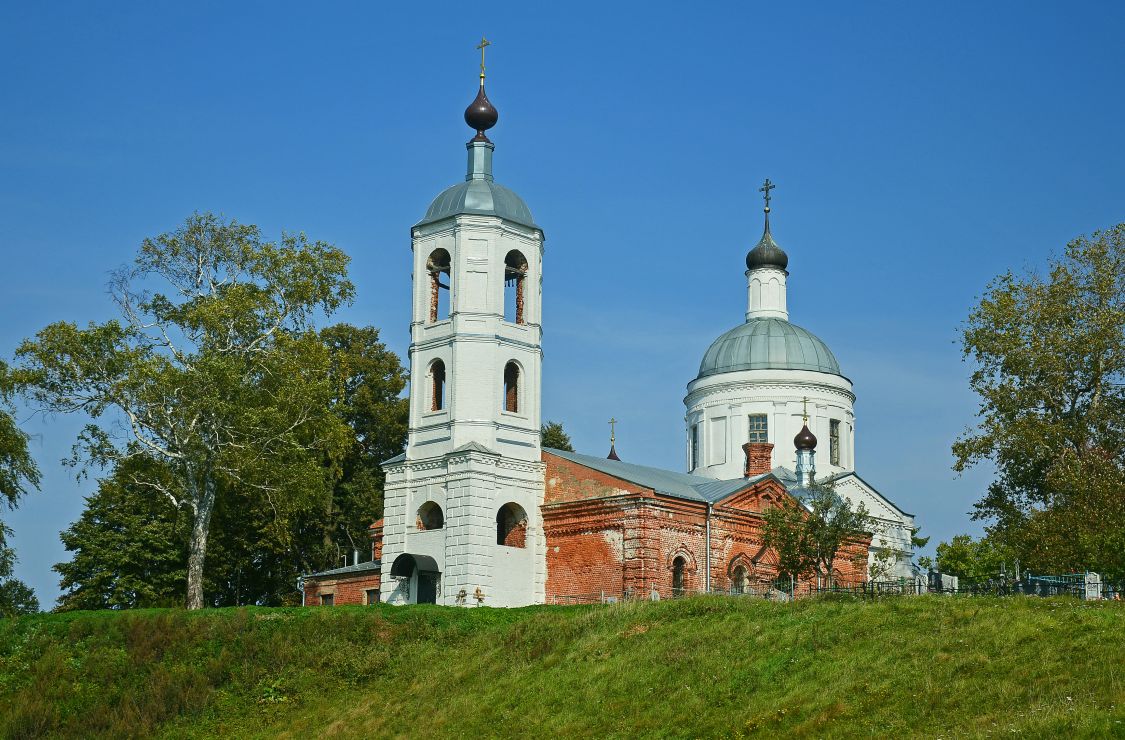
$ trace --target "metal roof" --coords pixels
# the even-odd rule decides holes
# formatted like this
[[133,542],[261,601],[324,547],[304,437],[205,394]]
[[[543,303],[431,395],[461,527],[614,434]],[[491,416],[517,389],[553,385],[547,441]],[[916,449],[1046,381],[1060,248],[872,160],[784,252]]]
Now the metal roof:
[[728,480],[718,480],[696,475],[665,470],[657,468],[548,448],[542,448],[547,452],[562,458],[650,489],[657,493],[691,501],[715,503],[771,475],[768,473],[753,477]]
[[773,369],[809,370],[843,376],[841,369],[834,355],[823,341],[805,329],[785,320],[776,318],[753,318],[725,333],[715,340],[705,353],[699,369],[699,377],[744,370]]
[[420,226],[463,214],[494,216],[532,228],[538,229],[525,202],[512,191],[495,182],[492,172],[492,158],[494,146],[486,137],[480,140],[474,139],[467,144],[467,172],[465,181],[447,188],[435,198],[429,207],[425,216],[416,226]]
[[532,228],[538,228],[527,205],[516,193],[494,181],[482,179],[473,179],[451,186],[438,195],[430,205],[424,218],[415,225],[420,226],[461,214],[496,216]]
[[381,561],[377,560],[373,560],[348,566],[305,575],[304,578],[316,578],[351,575],[371,571],[377,571],[381,570]]

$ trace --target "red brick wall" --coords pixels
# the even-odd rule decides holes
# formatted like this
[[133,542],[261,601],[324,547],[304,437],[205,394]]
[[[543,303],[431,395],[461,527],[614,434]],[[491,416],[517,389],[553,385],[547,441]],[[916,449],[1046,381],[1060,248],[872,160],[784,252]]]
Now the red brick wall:
[[744,443],[742,448],[746,457],[744,476],[751,477],[767,473],[772,470],[772,453],[774,445],[770,443]]
[[527,521],[526,518],[515,524],[512,528],[505,536],[503,545],[511,547],[524,548],[526,544]]
[[[663,496],[625,480],[594,470],[545,452],[546,490],[543,510],[547,549],[547,602],[603,595],[620,597],[627,592],[643,597],[655,590],[663,599],[672,596],[674,559],[684,557],[684,590],[690,593],[704,590],[706,580],[707,504]],[[783,486],[771,478],[754,484],[714,506],[711,515],[711,589],[729,590],[735,566],[742,565],[747,569],[747,586],[761,591],[777,578],[776,556],[762,546],[762,510],[788,495]],[[852,563],[854,555],[866,556],[868,542],[854,542],[837,557],[836,568],[840,581],[862,580],[864,566]],[[763,455],[768,461],[768,445],[763,445]]]
[[366,605],[366,590],[380,588],[380,574],[376,572],[366,572],[353,577],[306,580],[304,585],[305,599],[305,605],[310,606],[321,605],[320,596],[324,594],[334,594],[334,605]]
[[380,560],[382,556],[383,538],[384,519],[381,518],[369,526],[369,535],[372,540],[372,560]]

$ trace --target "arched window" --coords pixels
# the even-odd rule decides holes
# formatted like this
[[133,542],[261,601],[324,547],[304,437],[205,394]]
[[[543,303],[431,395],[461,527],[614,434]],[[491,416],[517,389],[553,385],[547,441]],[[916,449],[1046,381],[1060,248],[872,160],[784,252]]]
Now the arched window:
[[[428,322],[432,323],[437,321],[440,317],[445,318],[449,316],[449,280],[451,272],[451,259],[447,250],[440,248],[433,251],[427,260],[426,268],[430,277],[430,290]],[[442,282],[441,277],[444,273],[447,282]]]
[[444,528],[444,516],[441,508],[435,501],[427,501],[420,506],[417,513],[416,526],[419,531],[423,531],[438,530]]
[[508,362],[505,367],[503,380],[504,384],[504,397],[503,408],[505,411],[515,413],[519,411],[519,381],[520,373],[518,365],[514,362]]
[[685,591],[684,577],[686,564],[684,557],[678,555],[673,562],[672,585],[672,594],[675,599],[683,596]]
[[444,362],[439,359],[431,363],[429,375],[430,376],[431,396],[430,411],[439,411],[445,409],[445,396],[446,374]]
[[746,591],[748,570],[744,565],[739,565],[734,568],[731,581],[731,594],[743,595]]
[[505,293],[504,312],[505,320],[520,324],[524,323],[525,286],[528,270],[528,264],[526,258],[517,250],[512,250],[505,257]]
[[514,502],[510,502],[499,508],[496,516],[497,532],[497,545],[522,548],[526,546],[527,517],[523,508]]

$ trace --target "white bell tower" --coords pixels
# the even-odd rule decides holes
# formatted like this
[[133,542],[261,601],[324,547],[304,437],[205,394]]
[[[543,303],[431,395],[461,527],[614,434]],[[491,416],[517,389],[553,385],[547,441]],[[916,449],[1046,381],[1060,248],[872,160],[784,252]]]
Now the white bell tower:
[[484,133],[497,122],[498,114],[485,95],[483,63],[480,88],[464,119],[477,133],[469,143],[466,180],[443,191],[412,230],[413,268],[413,305],[411,326],[409,435],[405,454],[384,463],[386,478],[381,591],[386,602],[514,606],[544,601],[546,558],[540,511],[544,489],[544,468],[540,454],[541,304],[543,233],[518,195],[494,182],[492,171],[493,144]]

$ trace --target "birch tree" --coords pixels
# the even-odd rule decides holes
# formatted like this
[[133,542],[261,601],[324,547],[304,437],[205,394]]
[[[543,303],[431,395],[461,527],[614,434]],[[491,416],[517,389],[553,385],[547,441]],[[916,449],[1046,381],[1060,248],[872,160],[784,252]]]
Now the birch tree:
[[144,240],[133,263],[113,274],[109,291],[120,315],[117,319],[81,328],[70,321],[52,324],[18,347],[16,375],[30,402],[48,413],[85,413],[92,420],[80,434],[69,462],[83,471],[145,455],[160,462],[169,476],[137,477],[131,482],[187,512],[190,523],[186,603],[189,610],[204,607],[203,572],[213,511],[219,492],[253,488],[264,496],[278,519],[326,489],[324,458],[343,453],[349,433],[330,410],[329,353],[312,326],[317,313],[329,314],[352,297],[353,287],[346,274],[348,256],[331,245],[286,232],[277,243],[264,241],[257,227],[196,213],[175,231]]

